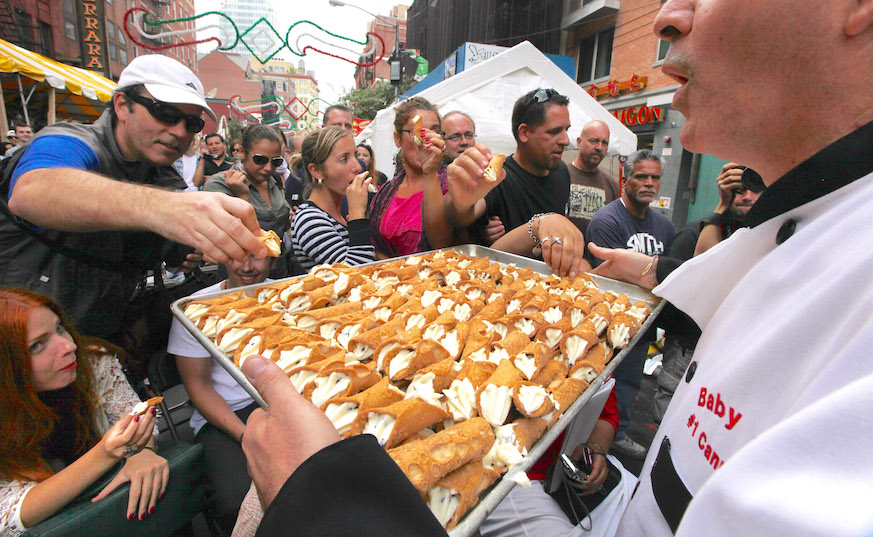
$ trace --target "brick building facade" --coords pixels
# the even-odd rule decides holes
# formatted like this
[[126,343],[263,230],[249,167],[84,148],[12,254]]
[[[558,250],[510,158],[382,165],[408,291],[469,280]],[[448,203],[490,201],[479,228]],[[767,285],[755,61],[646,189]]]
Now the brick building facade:
[[[406,14],[407,8],[399,5],[392,8],[390,16],[382,16],[371,21],[367,31],[378,35],[384,43],[384,50],[383,59],[374,66],[364,67],[357,66],[354,75],[356,82],[356,88],[360,89],[373,86],[378,81],[390,81],[390,69],[388,60],[393,53],[398,32],[394,25],[399,26],[399,41],[402,48],[406,48],[407,32]],[[364,54],[358,60],[362,63],[371,63],[373,59],[373,54]]]

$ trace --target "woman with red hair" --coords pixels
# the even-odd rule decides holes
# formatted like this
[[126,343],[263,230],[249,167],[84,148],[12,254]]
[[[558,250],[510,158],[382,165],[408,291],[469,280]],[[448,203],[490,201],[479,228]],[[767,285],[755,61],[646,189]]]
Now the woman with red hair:
[[99,501],[124,482],[131,482],[126,517],[144,519],[166,488],[169,476],[168,462],[154,452],[155,412],[153,408],[143,415],[133,416],[128,412],[140,401],[126,379],[115,355],[120,350],[99,340],[81,338],[67,323],[59,306],[50,299],[21,289],[0,289],[0,458],[0,535],[16,535],[52,516],[122,460],[121,469],[91,501]]

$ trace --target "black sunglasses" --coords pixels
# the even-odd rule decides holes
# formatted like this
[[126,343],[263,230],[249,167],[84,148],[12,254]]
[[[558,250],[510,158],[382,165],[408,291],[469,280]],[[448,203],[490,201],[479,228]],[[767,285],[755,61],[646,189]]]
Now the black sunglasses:
[[199,114],[186,114],[177,108],[169,104],[147,98],[141,95],[126,94],[132,101],[145,107],[154,118],[159,121],[168,125],[175,125],[184,119],[186,131],[193,134],[201,132],[205,125],[205,122]]
[[274,168],[278,168],[284,163],[284,159],[280,156],[270,158],[264,155],[258,154],[252,154],[252,160],[255,164],[260,166],[265,165],[269,162],[271,162]]

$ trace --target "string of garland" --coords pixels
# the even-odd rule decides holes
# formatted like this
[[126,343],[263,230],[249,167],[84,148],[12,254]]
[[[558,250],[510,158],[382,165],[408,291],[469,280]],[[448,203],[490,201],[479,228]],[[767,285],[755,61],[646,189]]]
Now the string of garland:
[[[219,11],[211,11],[188,17],[158,20],[150,20],[148,11],[142,8],[135,7],[129,9],[124,15],[124,31],[134,43],[148,50],[158,51],[210,42],[216,42],[218,50],[229,51],[241,43],[260,63],[265,63],[285,48],[298,57],[304,57],[310,51],[318,53],[344,61],[360,67],[372,67],[382,60],[386,50],[384,39],[372,32],[367,32],[365,41],[361,41],[332,32],[309,20],[300,20],[291,25],[283,38],[266,18],[262,17],[241,33],[235,22],[227,15]],[[219,28],[219,25],[213,24],[199,28],[170,31],[160,31],[163,24],[185,23],[213,15],[224,18],[234,30],[233,41],[228,38],[223,41],[217,37],[197,39],[196,34],[205,30]],[[281,43],[269,56],[263,58],[243,39],[251,32],[257,37],[255,27],[264,22],[272,31],[277,40]],[[369,49],[361,53],[338,44],[329,42],[310,32],[305,32],[298,35],[294,43],[299,52],[291,44],[291,33],[298,25],[309,25],[334,38],[361,46],[369,46]],[[317,42],[352,54],[356,56],[367,57],[372,54],[373,62],[358,62],[309,44],[300,47],[302,38],[309,38]],[[178,37],[192,33],[192,39],[180,39],[176,42],[159,45],[147,44],[143,39],[158,40],[168,37]],[[381,52],[376,56],[377,45]]]

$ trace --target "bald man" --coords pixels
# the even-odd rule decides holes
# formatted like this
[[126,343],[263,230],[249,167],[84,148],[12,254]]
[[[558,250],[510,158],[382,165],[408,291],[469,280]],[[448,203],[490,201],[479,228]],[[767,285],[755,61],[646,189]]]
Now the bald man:
[[577,139],[578,155],[569,167],[571,182],[567,216],[587,238],[587,228],[595,212],[602,207],[618,198],[618,183],[616,179],[598,168],[607,154],[610,132],[608,127],[603,121],[596,120],[586,123]]

